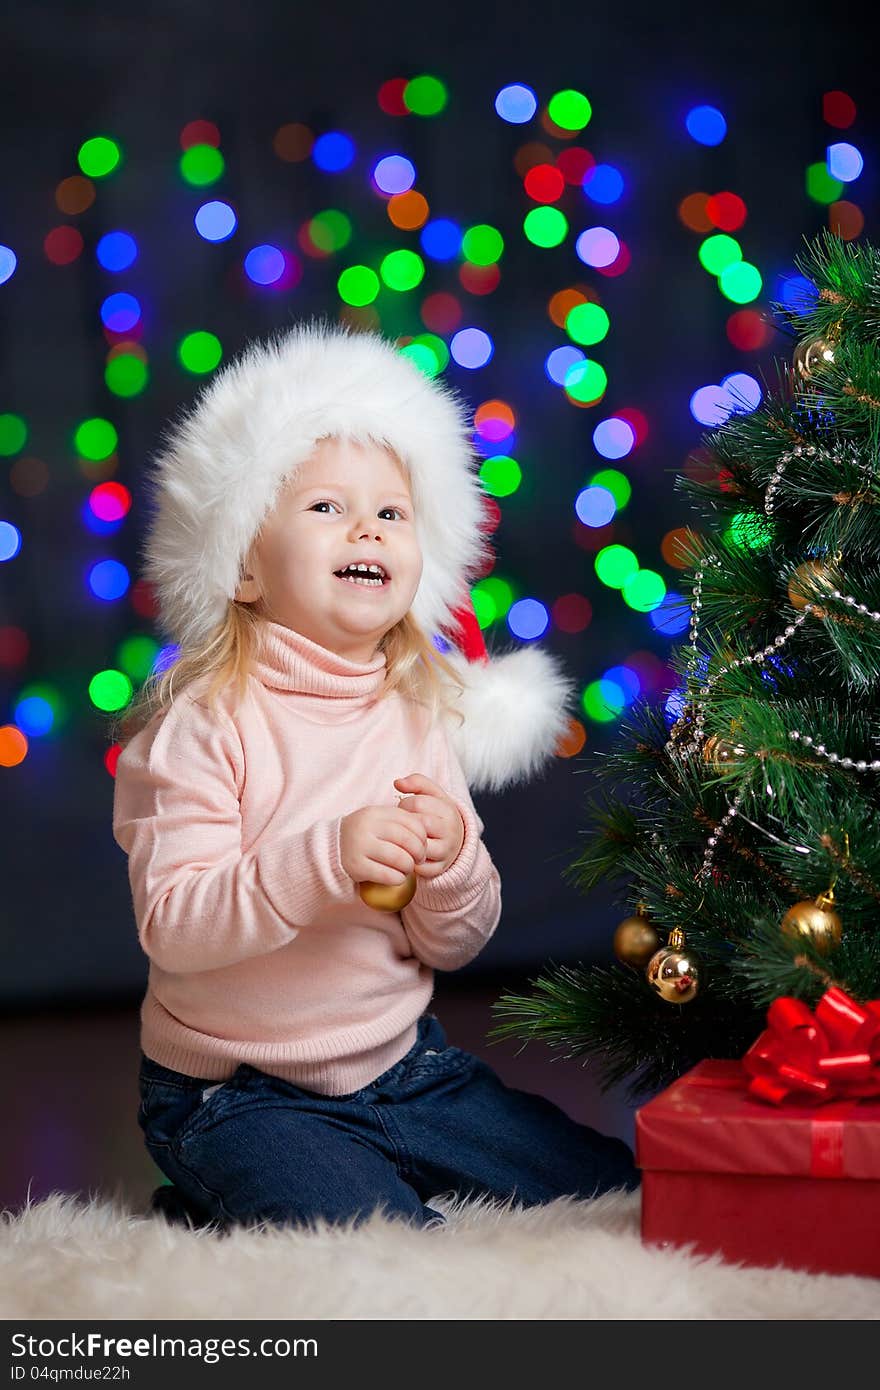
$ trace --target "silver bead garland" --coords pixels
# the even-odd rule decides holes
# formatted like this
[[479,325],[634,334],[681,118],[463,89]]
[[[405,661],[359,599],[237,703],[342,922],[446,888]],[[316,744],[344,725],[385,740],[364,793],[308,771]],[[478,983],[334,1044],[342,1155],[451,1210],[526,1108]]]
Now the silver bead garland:
[[729,824],[736,815],[748,788],[748,782],[744,781],[737,791],[736,795],[718,824],[713,834],[708,838],[701,868],[695,876],[695,882],[699,883],[707,877],[711,870],[718,841],[729,830]]
[[[838,455],[816,445],[807,444],[803,445],[799,444],[782,454],[775,468],[765,493],[764,504],[765,513],[768,518],[772,516],[775,494],[779,486],[786,467],[792,460],[805,456],[820,458],[841,468],[846,461]],[[865,460],[859,463],[860,470],[863,474],[866,483],[873,479],[874,471],[870,460]],[[851,461],[855,461],[855,450],[853,450],[853,456]]]
[[847,756],[841,757],[837,752],[827,751],[823,743],[814,744],[812,736],[803,734],[798,730],[791,730],[788,735],[791,740],[799,741],[821,757],[825,757],[829,762],[858,771],[880,771],[880,759],[869,761],[861,759],[855,760]]

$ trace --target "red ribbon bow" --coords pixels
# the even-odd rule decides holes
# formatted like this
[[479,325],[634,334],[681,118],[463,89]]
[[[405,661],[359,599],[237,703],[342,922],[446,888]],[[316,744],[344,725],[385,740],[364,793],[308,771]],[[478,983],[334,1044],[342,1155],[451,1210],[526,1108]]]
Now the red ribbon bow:
[[778,1105],[790,1095],[807,1104],[880,1095],[880,999],[861,1005],[836,986],[831,986],[818,1003],[814,1016],[804,1002],[789,996],[774,999],[767,1012],[768,1027],[744,1056],[743,1065],[751,1077],[747,1093]]

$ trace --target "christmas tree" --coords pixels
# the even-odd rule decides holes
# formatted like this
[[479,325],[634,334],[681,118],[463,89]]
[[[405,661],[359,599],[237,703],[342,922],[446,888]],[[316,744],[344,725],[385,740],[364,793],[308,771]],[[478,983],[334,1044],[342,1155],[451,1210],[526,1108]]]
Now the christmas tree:
[[492,1007],[501,1020],[488,1037],[536,1039],[596,1062],[602,1089],[626,1081],[631,1100],[655,1091],[706,1057],[741,1057],[765,1026],[767,1006],[779,995],[796,996],[812,1007],[831,983],[861,1002],[880,996],[880,437],[880,252],[822,231],[796,260],[804,289],[794,302],[771,304],[780,329],[795,340],[792,364],[775,361],[776,382],[757,409],[737,408],[701,441],[706,476],[679,475],[675,483],[706,522],[701,532],[687,528],[682,550],[691,614],[689,634],[670,656],[681,685],[659,707],[638,701],[621,725],[619,740],[596,768],[598,791],[587,799],[585,844],[565,875],[587,894],[602,878],[618,882],[628,915],[614,934],[612,966],[546,966],[526,994],[504,994]]

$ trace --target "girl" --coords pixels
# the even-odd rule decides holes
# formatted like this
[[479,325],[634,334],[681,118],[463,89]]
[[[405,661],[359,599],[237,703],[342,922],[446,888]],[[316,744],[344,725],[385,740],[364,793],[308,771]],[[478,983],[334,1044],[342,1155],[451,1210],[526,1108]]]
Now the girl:
[[[113,815],[113,836],[126,853],[138,935],[151,967],[142,1012],[139,1120],[148,1150],[195,1221],[217,1225],[363,1220],[376,1210],[425,1226],[445,1219],[426,1202],[434,1193],[485,1194],[530,1205],[639,1184],[628,1145],[576,1123],[545,1098],[508,1088],[487,1064],[449,1043],[430,1005],[434,970],[455,971],[475,958],[497,927],[501,911],[500,877],[485,846],[469,787],[497,788],[532,774],[551,754],[565,726],[571,688],[547,653],[532,645],[489,660],[467,601],[471,582],[490,567],[466,411],[460,400],[381,336],[314,321],[256,345],[214,378],[192,412],[164,440],[151,481],[154,495],[145,556],[163,627],[180,649],[174,664],[150,677],[121,727]],[[430,640],[441,628],[456,634],[468,659]]]

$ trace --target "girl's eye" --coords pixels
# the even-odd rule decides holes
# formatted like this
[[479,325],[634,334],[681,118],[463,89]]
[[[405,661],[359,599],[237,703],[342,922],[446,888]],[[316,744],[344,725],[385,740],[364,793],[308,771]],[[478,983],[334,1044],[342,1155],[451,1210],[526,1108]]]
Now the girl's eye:
[[[333,506],[334,504],[328,500],[323,500],[315,503],[309,508],[312,510],[319,506]],[[395,512],[402,518],[404,517],[404,513],[399,509],[391,507],[387,507],[380,510]]]

